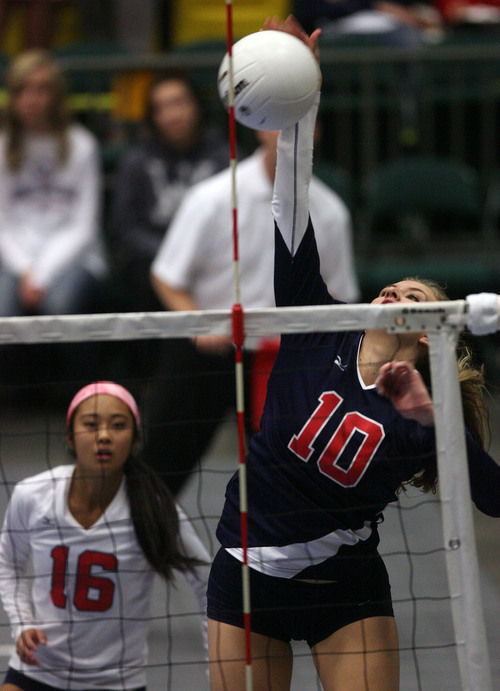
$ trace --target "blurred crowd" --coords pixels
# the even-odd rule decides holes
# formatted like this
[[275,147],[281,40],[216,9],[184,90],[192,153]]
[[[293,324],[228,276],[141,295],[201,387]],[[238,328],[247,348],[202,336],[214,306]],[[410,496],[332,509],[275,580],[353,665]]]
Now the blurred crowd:
[[[224,25],[224,3],[180,3],[155,0],[32,0],[26,2],[0,0],[0,47],[5,55],[3,117],[0,144],[0,311],[1,315],[71,313],[102,306],[95,302],[103,276],[113,276],[112,293],[121,297],[121,308],[133,311],[165,308],[150,280],[150,268],[182,199],[189,188],[226,167],[229,161],[226,131],[211,122],[198,85],[180,68],[164,74],[132,71],[116,78],[125,103],[114,110],[115,123],[106,132],[106,139],[73,116],[68,106],[68,83],[59,64],[60,51],[82,44],[103,45],[141,53],[166,51],[187,36],[185,26],[195,14],[197,4],[204,5],[205,17],[217,17],[205,30],[210,33]],[[457,21],[458,6],[464,9],[465,1],[431,3],[377,0],[277,0],[253,3],[253,22],[246,28],[257,29],[267,14],[293,12],[309,32],[318,25],[330,42],[352,34],[368,34],[389,45],[417,45],[425,40],[426,33]],[[109,153],[114,138],[120,145],[112,163],[112,184],[108,186],[105,151]],[[414,75],[408,74],[406,89],[419,89]],[[191,39],[203,40],[202,29],[193,26]],[[491,26],[497,0],[489,0]],[[124,136],[122,128],[131,122],[135,126]],[[241,14],[252,3],[241,0]],[[467,0],[468,4],[479,8],[475,0]]]
[[[11,53],[30,48],[55,48],[77,42],[109,42],[124,49],[139,52],[162,51],[185,42],[224,37],[226,22],[225,3],[213,0],[71,0],[0,0],[0,50]],[[452,26],[471,24],[493,27],[500,19],[500,0],[254,0],[239,0],[233,13],[235,36],[241,36],[259,29],[266,16],[294,13],[308,32],[319,26],[329,35],[349,32],[376,33],[391,43],[405,40],[420,41],[422,32],[433,32]]]

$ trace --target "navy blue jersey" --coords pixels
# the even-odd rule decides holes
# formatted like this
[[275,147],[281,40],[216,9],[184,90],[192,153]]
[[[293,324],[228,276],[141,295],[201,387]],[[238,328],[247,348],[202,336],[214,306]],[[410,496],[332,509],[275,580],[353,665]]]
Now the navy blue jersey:
[[[339,578],[353,566],[352,561],[376,549],[378,542],[377,524],[384,506],[395,500],[398,487],[428,465],[436,465],[434,430],[400,416],[389,400],[378,394],[374,386],[364,385],[358,366],[358,354],[363,332],[325,332],[321,333],[283,335],[278,356],[271,374],[259,433],[252,438],[247,458],[249,546],[248,559],[250,566],[270,575],[306,578]],[[318,254],[311,223],[293,258],[276,228],[275,289],[277,306],[334,304],[320,275]],[[478,482],[472,485],[474,498],[488,514],[498,510],[499,466],[467,436],[470,461],[480,469]],[[228,484],[225,504],[217,532],[221,544],[240,559],[239,477],[236,473]]]

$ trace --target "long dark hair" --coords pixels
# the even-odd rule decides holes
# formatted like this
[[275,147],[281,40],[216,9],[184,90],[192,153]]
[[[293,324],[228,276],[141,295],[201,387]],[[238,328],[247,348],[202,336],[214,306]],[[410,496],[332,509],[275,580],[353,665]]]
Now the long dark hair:
[[[146,558],[155,571],[167,580],[172,579],[172,570],[176,569],[182,572],[186,572],[203,563],[199,560],[188,556],[184,553],[181,539],[178,513],[173,496],[164,482],[150,466],[136,452],[131,452],[124,465],[125,485],[130,507],[131,518],[138,542]],[[69,422],[68,429],[69,438],[73,440],[73,424],[77,409],[75,409]],[[139,431],[134,419],[133,444],[139,441]],[[71,450],[72,456],[76,454]]]
[[202,563],[198,560],[185,555],[180,539],[179,520],[177,509],[172,494],[164,482],[150,466],[137,456],[131,454],[124,465],[127,493],[130,505],[131,516],[137,539],[147,559],[156,572],[168,580],[172,577],[172,570],[176,569],[185,572]]
[[[460,334],[457,345],[457,358],[458,374],[465,425],[473,438],[482,448],[486,448],[490,440],[489,414],[483,396],[485,389],[484,367],[476,364],[470,341],[470,334],[465,331]],[[424,492],[436,492],[438,479],[436,466],[425,469],[413,477],[407,484],[420,488]],[[423,279],[419,277],[410,277],[403,279],[419,282],[428,287],[433,291],[437,301],[445,301],[449,299],[442,285],[431,279]],[[430,364],[428,352],[414,363],[427,386],[431,390]]]

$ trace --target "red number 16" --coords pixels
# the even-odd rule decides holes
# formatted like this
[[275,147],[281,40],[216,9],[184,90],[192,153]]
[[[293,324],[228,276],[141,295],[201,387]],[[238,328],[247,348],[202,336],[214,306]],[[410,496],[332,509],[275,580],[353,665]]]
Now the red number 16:
[[[115,585],[113,581],[105,577],[91,575],[92,566],[99,566],[108,571],[116,571],[118,562],[116,556],[112,554],[87,550],[80,554],[78,561],[74,599],[74,604],[78,610],[102,612],[108,610],[112,605]],[[52,602],[57,607],[66,608],[67,597],[65,593],[65,583],[69,548],[61,545],[54,548],[51,553],[53,564],[51,595]],[[89,592],[91,588],[99,593],[97,598],[89,598]]]

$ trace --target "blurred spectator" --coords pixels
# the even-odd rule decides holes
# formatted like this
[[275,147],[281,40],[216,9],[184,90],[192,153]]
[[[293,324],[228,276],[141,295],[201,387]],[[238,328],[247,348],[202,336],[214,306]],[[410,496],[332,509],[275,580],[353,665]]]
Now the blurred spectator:
[[500,0],[437,0],[436,5],[441,14],[446,25],[456,28],[465,27],[475,27],[486,30],[493,30],[498,31],[500,24]]
[[42,51],[34,50],[22,54],[12,64],[7,76],[8,101],[3,131],[0,136],[0,316],[11,316],[33,314],[66,314],[84,312],[91,303],[99,278],[105,271],[104,253],[99,240],[99,218],[101,185],[98,145],[93,135],[81,126],[70,123],[65,104],[66,96],[65,86],[61,71],[49,55]]
[[[60,69],[45,51],[35,50],[21,54],[12,64],[7,75],[8,100],[3,130],[0,136],[0,316],[47,315],[79,313],[89,311],[97,294],[100,280],[107,267],[99,235],[101,184],[98,144],[93,135],[81,126],[70,123],[66,106],[66,90]],[[75,374],[75,362],[80,375],[94,375],[95,349],[81,346],[77,351],[68,344],[51,347],[39,344],[35,346],[3,346],[0,362],[2,384],[15,384],[14,394],[20,384],[36,385],[54,377],[68,383]],[[43,395],[41,389],[21,397],[21,402],[36,402],[37,394]]]
[[149,115],[150,135],[146,140],[131,147],[124,155],[117,173],[111,207],[111,234],[115,268],[124,279],[124,306],[131,311],[156,310],[164,309],[152,289],[150,281],[150,267],[176,210],[188,188],[227,166],[229,156],[228,144],[222,134],[207,127],[206,119],[199,96],[186,75],[180,69],[158,77],[152,86],[149,97]]
[[148,52],[153,48],[160,6],[163,3],[159,0],[76,0],[80,15],[86,40],[91,41],[112,42],[128,50],[136,52]]
[[308,31],[318,27],[323,29],[322,37],[331,39],[337,36],[348,34],[372,35],[377,36],[382,44],[398,46],[419,46],[422,41],[422,31],[440,24],[440,16],[433,8],[432,3],[417,3],[411,0],[294,0],[294,14]]
[[[225,336],[208,335],[197,337],[196,342],[182,341],[182,346],[167,340],[154,386],[146,422],[146,459],[164,476],[173,494],[178,494],[207,447],[227,411],[235,406],[234,357],[231,339]],[[231,196],[231,170],[227,169],[196,186],[186,194],[152,266],[152,281],[164,306],[169,310],[229,309],[234,301]],[[255,153],[239,164],[236,173],[237,183],[241,301],[244,308],[273,307],[274,228],[270,209],[276,160],[277,132],[258,132],[260,146]],[[310,208],[320,252],[323,277],[333,294],[341,300],[355,301],[359,294],[353,263],[350,213],[335,192],[314,177],[310,189]],[[246,371],[250,378],[245,387],[248,398],[246,409],[250,431],[258,428],[262,403],[261,394],[265,392],[267,377],[275,352],[275,342],[256,343],[247,338],[245,351]]]
[[18,5],[22,5],[24,12],[25,36],[25,46],[27,49],[36,48],[48,48],[51,44],[53,25],[54,27],[54,9],[59,0],[0,0],[0,40],[11,10]]
[[[384,46],[396,48],[407,48],[416,51],[422,49],[428,36],[435,42],[437,35],[441,35],[441,16],[432,3],[417,3],[412,0],[294,0],[294,13],[309,33],[319,26],[323,31],[319,42],[334,46],[354,45],[359,48],[366,46]],[[401,80],[400,99],[401,121],[400,141],[404,145],[414,146],[418,138],[419,112],[419,100],[422,89],[420,63],[410,60],[397,65]]]

